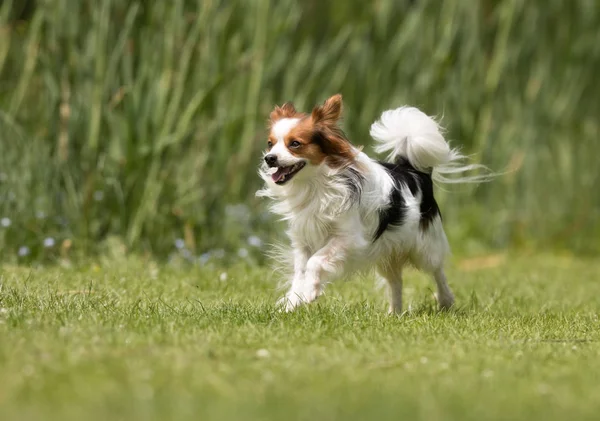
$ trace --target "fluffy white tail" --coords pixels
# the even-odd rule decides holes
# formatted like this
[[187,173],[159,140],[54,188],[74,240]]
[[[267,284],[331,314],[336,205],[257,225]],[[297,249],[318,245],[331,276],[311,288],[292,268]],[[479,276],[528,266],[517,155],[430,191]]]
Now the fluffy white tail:
[[[465,164],[466,158],[456,149],[452,149],[442,134],[440,125],[431,117],[414,107],[401,107],[396,109],[385,111],[377,122],[372,124],[370,133],[376,142],[375,151],[379,153],[387,153],[390,161],[394,162],[400,157],[406,158],[415,169],[425,172],[432,171],[432,176],[435,181],[446,183],[475,183],[488,181],[494,176],[485,166],[478,164]],[[470,176],[464,174],[474,169],[484,173]]]

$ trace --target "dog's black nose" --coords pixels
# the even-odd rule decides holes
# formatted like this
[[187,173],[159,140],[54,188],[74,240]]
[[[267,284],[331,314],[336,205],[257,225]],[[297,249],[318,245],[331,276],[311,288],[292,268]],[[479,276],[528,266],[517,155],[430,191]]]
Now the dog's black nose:
[[273,167],[277,165],[277,156],[273,154],[269,154],[264,157],[265,162],[271,167]]

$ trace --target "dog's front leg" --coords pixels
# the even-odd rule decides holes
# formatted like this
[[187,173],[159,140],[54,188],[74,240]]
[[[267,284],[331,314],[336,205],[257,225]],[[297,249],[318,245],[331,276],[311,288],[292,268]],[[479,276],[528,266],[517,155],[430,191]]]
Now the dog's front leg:
[[304,281],[307,262],[310,256],[307,248],[293,243],[294,257],[294,275],[289,290],[284,297],[279,300],[278,304],[283,306],[287,312],[298,306],[302,301],[306,301],[304,298]]
[[[302,271],[296,271],[292,286],[285,298],[285,311],[291,311],[301,304],[313,302],[320,294],[322,289],[322,285],[327,275],[334,275],[340,272],[346,255],[349,242],[339,237],[334,237],[328,241],[326,245],[320,249],[306,261]],[[299,265],[294,265],[298,268],[302,262],[300,255],[296,261]]]

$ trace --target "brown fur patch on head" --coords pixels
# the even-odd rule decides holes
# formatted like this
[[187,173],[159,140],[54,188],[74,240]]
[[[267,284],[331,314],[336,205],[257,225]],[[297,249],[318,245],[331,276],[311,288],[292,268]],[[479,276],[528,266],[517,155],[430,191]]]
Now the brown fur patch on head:
[[320,147],[322,151],[325,155],[327,164],[331,167],[336,168],[344,167],[353,163],[356,157],[356,151],[350,142],[346,139],[345,135],[341,129],[337,128],[334,130],[317,130],[314,135],[315,141]]
[[307,117],[305,117],[291,130],[284,140],[286,147],[292,155],[304,158],[309,161],[312,165],[319,165],[326,159],[326,155],[323,151],[319,143],[315,141],[314,125],[311,119]]
[[271,124],[281,119],[286,118],[293,118],[298,117],[302,114],[296,110],[292,102],[287,102],[281,106],[275,106],[274,110],[270,114],[270,120]]
[[[286,147],[292,155],[304,158],[314,165],[318,165],[324,162],[331,167],[337,168],[352,164],[356,156],[356,150],[348,140],[338,124],[342,110],[342,96],[337,94],[326,100],[323,105],[314,107],[310,116],[297,111],[291,103],[287,103],[280,107],[276,107],[270,115],[271,125],[283,118],[297,118],[301,119],[296,126],[291,129],[284,139]],[[278,141],[271,135],[268,140],[272,146]]]
[[346,137],[344,133],[338,124],[342,111],[342,94],[336,94],[326,100],[323,105],[314,107],[310,116],[313,126],[313,143],[318,144],[329,166],[337,168],[353,163],[356,155],[356,151]]
[[341,115],[342,111],[342,94],[336,94],[326,100],[323,105],[314,107],[312,111],[311,117],[315,123],[328,124],[335,124],[339,119]]

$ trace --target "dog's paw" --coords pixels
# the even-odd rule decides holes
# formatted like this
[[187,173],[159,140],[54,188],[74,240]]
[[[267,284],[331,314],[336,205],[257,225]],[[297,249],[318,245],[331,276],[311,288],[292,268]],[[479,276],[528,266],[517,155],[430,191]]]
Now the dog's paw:
[[312,289],[307,291],[303,292],[290,291],[283,297],[278,300],[277,304],[281,311],[287,312],[291,312],[303,305],[308,304],[315,300],[318,295],[318,290]]
[[298,294],[288,293],[277,302],[280,308],[280,311],[285,312],[291,312],[293,311],[302,305],[308,303],[305,299]]
[[299,304],[295,302],[296,301],[290,299],[290,298],[286,293],[286,295],[282,297],[277,301],[276,306],[278,311],[281,312],[290,312],[294,310]]
[[453,294],[449,294],[443,295],[435,294],[440,310],[448,310],[452,307],[453,307],[455,299],[454,298]]

